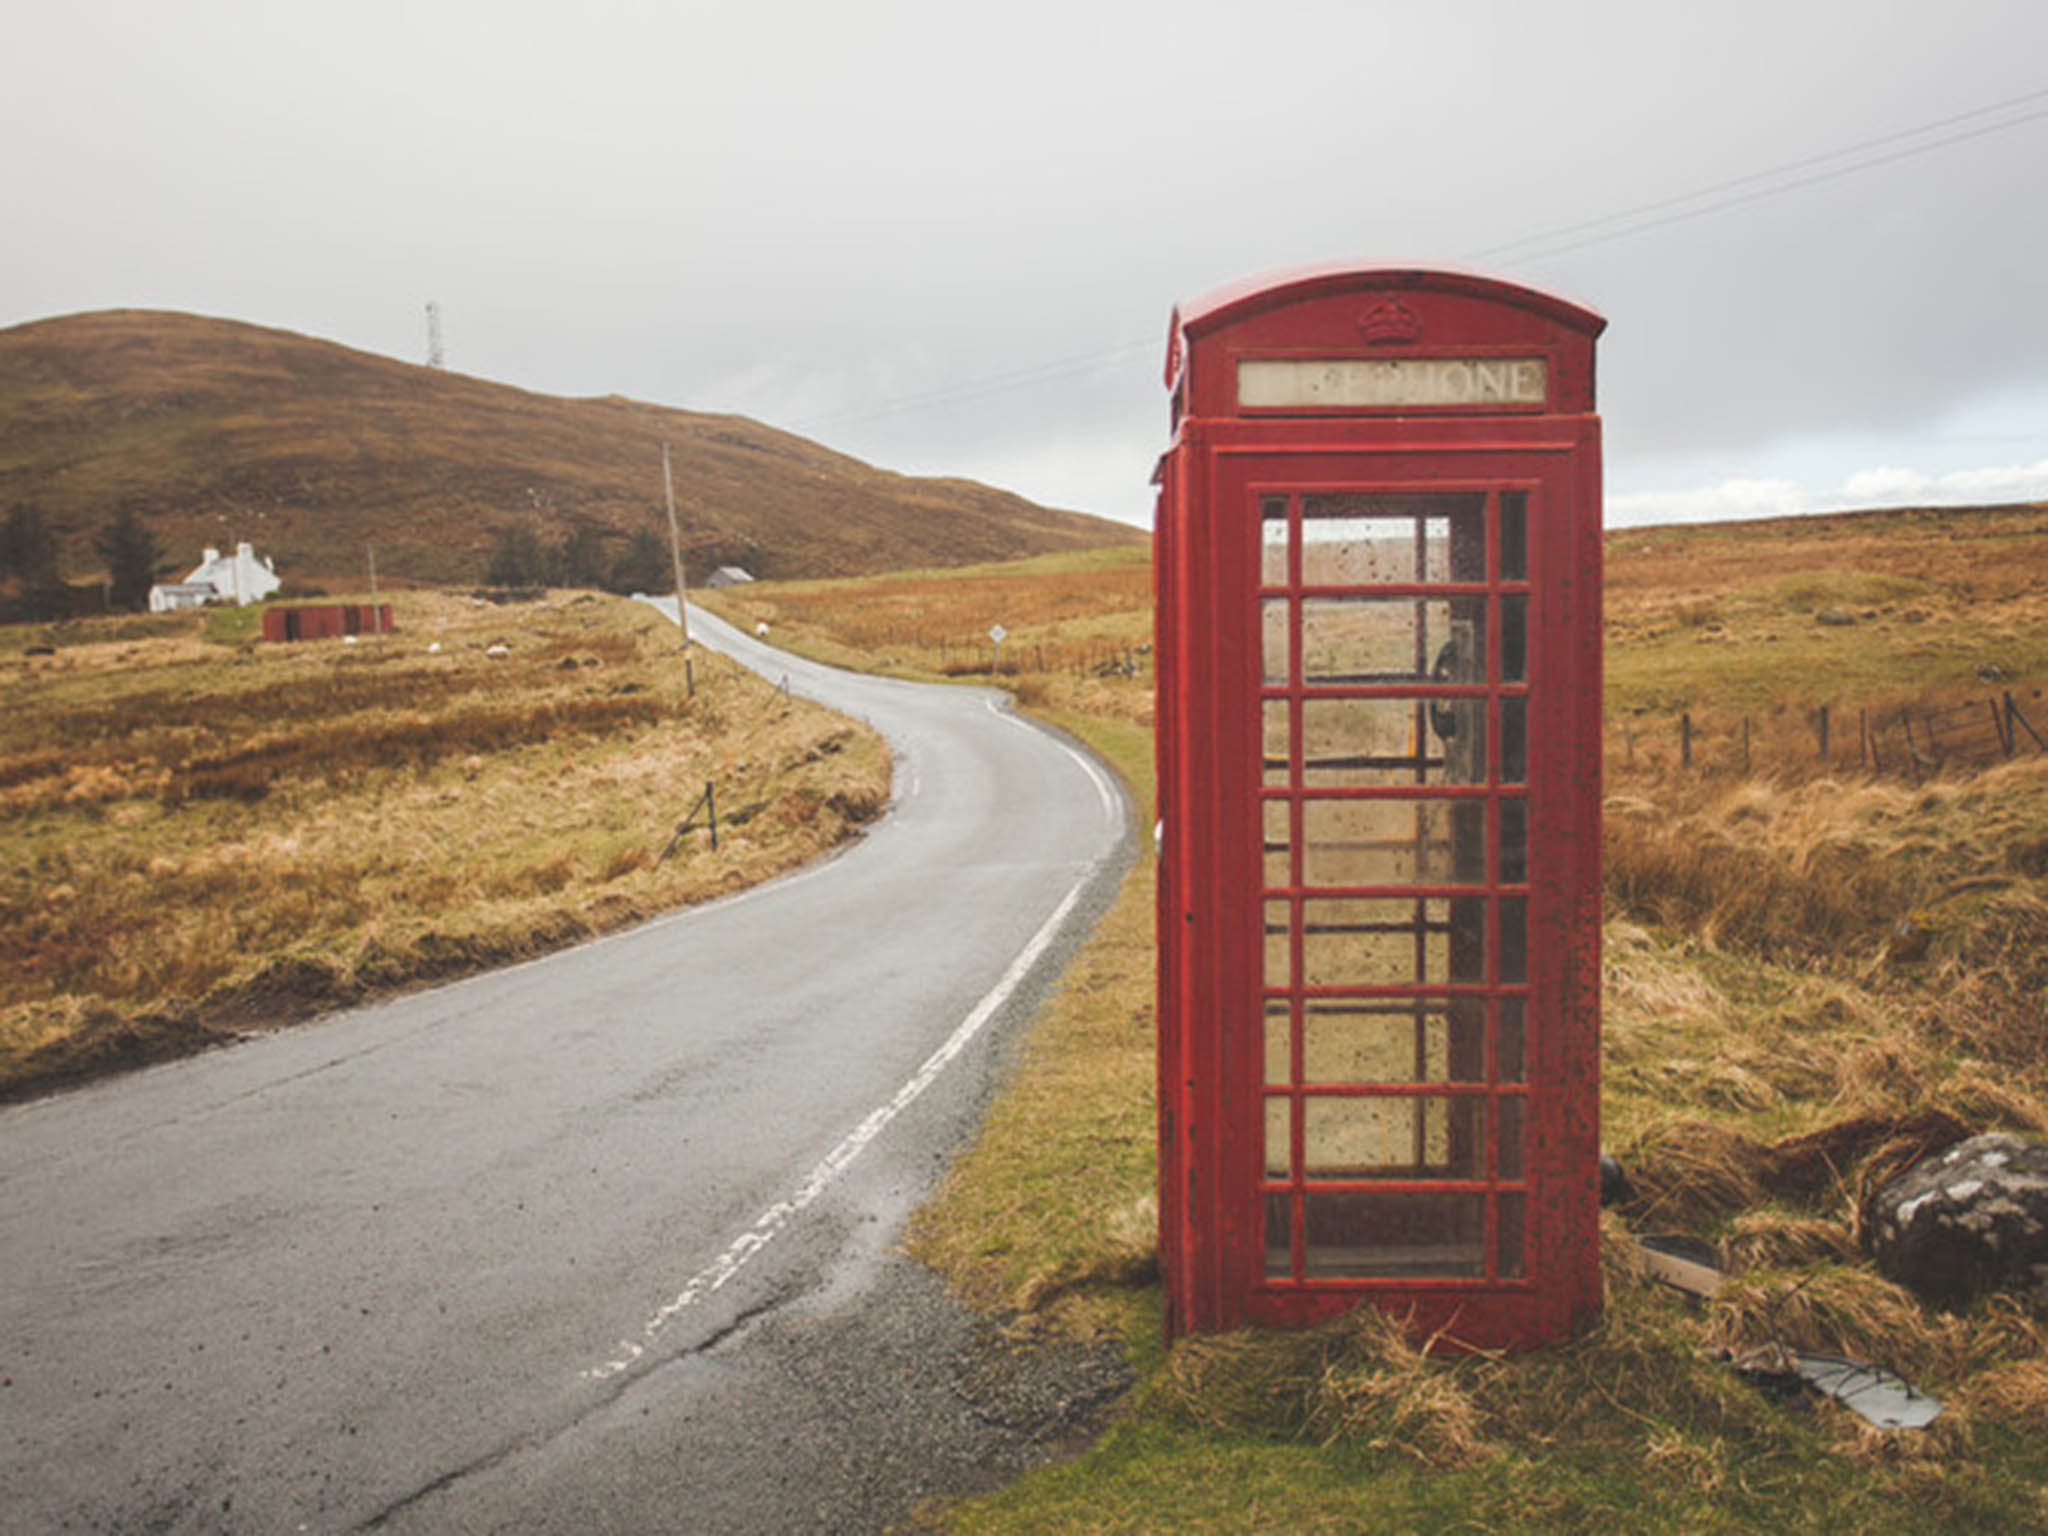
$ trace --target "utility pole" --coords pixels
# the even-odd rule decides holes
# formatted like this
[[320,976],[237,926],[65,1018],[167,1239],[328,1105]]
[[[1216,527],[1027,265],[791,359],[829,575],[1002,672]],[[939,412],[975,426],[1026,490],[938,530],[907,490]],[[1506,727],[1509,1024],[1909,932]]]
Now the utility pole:
[[383,623],[378,602],[377,576],[374,546],[374,542],[367,544],[368,558],[369,581],[373,619],[377,641],[380,648],[383,632]]
[[662,448],[662,456],[667,514],[670,528],[675,587],[678,604],[678,614],[682,645],[687,652],[691,642],[687,619],[684,566],[680,548],[679,527],[675,505],[669,445],[664,441]]

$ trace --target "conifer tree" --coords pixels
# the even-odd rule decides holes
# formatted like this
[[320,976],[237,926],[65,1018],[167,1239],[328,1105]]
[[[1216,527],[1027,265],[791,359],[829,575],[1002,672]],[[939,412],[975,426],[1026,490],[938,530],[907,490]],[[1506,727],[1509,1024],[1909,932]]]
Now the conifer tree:
[[94,546],[106,564],[110,583],[109,598],[111,606],[139,611],[147,605],[150,589],[158,577],[166,551],[154,534],[145,526],[133,508],[124,506],[94,537]]

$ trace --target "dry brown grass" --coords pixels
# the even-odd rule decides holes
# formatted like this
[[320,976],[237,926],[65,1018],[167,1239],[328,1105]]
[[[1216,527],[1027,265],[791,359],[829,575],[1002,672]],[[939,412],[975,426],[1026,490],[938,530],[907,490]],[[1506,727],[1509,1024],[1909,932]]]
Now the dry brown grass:
[[[1119,547],[953,571],[911,572],[860,582],[784,582],[723,589],[700,599],[716,612],[747,628],[766,622],[776,643],[831,661],[905,676],[1003,682],[1026,705],[1145,724],[1151,723],[1151,573],[1143,548]],[[998,623],[1007,631],[998,679],[988,630]]]
[[1151,1387],[1151,1405],[1175,1420],[1209,1429],[1293,1434],[1322,1443],[1341,1441],[1373,1449],[1391,1449],[1425,1467],[1465,1466],[1497,1454],[1487,1411],[1471,1384],[1490,1361],[1481,1356],[1457,1363],[1434,1360],[1398,1317],[1365,1306],[1318,1328],[1285,1334],[1247,1332],[1191,1337],[1177,1345]]
[[[695,698],[687,695],[674,629],[645,607],[583,596],[509,608],[417,593],[399,599],[399,633],[379,643],[220,647],[186,635],[143,642],[75,646],[13,666],[14,709],[0,730],[0,1084],[23,1085],[164,1054],[392,989],[528,956],[766,877],[830,848],[880,812],[888,798],[888,759],[877,739],[700,651]],[[710,780],[719,783],[722,843],[714,857],[699,831],[661,861],[671,832]]]

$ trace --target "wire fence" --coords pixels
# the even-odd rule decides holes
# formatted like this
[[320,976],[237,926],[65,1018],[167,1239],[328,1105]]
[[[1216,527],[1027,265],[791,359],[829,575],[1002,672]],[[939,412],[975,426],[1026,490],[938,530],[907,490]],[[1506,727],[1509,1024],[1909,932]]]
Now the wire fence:
[[923,653],[920,666],[946,676],[1051,674],[1064,673],[1081,676],[1137,678],[1149,674],[1151,645],[1108,642],[1009,642],[999,646],[986,639],[942,639],[912,646]]
[[1826,770],[1854,767],[1872,774],[1920,779],[1958,768],[1980,768],[2021,756],[2048,754],[2048,703],[2041,688],[1954,700],[1853,708],[1824,704],[1789,718],[1781,712],[1767,717],[1703,708],[1658,720],[1633,717],[1610,727],[1609,752],[1621,767],[1746,776],[1762,771],[1817,767]]

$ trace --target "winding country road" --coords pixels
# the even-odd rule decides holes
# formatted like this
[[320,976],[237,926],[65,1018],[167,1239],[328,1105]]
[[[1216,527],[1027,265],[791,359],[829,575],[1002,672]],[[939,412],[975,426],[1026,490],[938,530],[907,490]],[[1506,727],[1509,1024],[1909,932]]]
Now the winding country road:
[[953,1389],[973,1331],[891,1243],[984,1107],[1003,1046],[1111,891],[1131,843],[1122,800],[1102,769],[981,690],[923,687],[835,672],[774,652],[693,609],[695,637],[881,729],[896,752],[893,812],[846,852],[774,883],[541,960],[0,1112],[0,1529],[12,1531],[751,1531],[876,1528],[928,1490],[986,1482],[1029,1450],[997,1443]]

